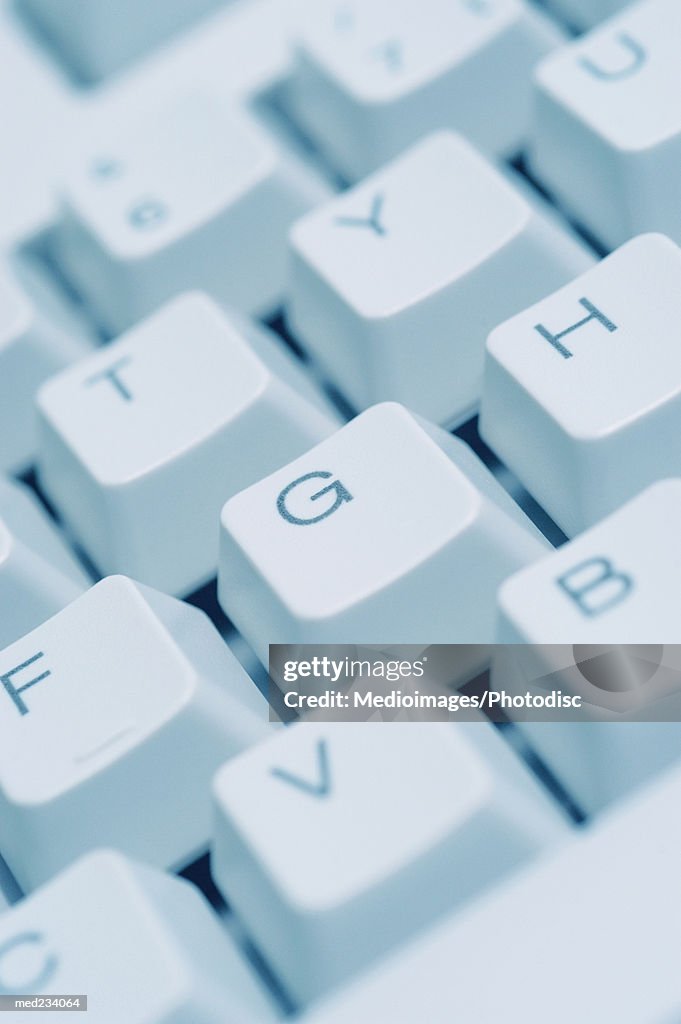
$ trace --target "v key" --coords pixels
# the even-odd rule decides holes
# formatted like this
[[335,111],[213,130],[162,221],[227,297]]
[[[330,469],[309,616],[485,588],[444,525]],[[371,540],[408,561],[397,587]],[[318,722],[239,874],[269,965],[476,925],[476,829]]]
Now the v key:
[[348,227],[363,227],[371,229],[379,236],[385,236],[388,232],[381,221],[381,217],[384,201],[384,196],[379,193],[374,198],[372,202],[369,217],[364,218],[351,216],[337,216],[335,220],[337,224]]
[[327,746],[324,738],[317,741],[317,770],[316,779],[312,781],[294,774],[282,768],[276,767],[271,769],[271,774],[285,783],[296,787],[308,795],[322,799],[330,795],[331,789],[331,782]]

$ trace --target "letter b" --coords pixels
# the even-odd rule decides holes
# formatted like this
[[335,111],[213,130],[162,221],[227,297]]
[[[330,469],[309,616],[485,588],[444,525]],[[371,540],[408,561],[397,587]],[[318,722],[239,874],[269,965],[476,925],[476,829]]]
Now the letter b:
[[588,617],[596,617],[623,601],[634,587],[634,581],[629,575],[615,569],[608,558],[597,556],[580,563],[556,579],[557,584],[578,607],[581,613]]

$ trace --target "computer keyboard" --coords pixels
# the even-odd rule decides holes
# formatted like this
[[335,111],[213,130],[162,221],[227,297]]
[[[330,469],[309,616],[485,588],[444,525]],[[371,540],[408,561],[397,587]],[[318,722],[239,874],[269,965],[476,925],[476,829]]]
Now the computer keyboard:
[[[648,683],[680,631],[681,367],[676,336],[681,275],[681,7],[671,0],[116,0],[0,0],[0,1021],[21,1022],[24,1010],[105,1024],[263,1024],[287,1018],[311,1024],[483,1024],[503,1018],[513,1024],[670,1024],[681,1019],[678,883],[681,704],[677,688]],[[546,675],[595,706],[581,722],[492,713],[463,721],[349,720],[321,713],[299,721],[267,670],[270,643],[305,656],[306,644],[432,660],[450,694],[514,685],[538,695],[544,684],[517,651],[537,651]],[[578,663],[609,646],[645,648],[636,684],[602,692]],[[466,645],[455,673],[436,645]],[[310,677],[295,684],[307,696],[320,690]]]

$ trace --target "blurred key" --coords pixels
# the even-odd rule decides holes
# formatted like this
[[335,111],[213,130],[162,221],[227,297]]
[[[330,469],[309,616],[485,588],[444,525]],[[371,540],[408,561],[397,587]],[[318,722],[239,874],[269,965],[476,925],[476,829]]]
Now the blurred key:
[[[121,572],[168,592],[182,594],[198,588],[216,574],[218,555],[218,517],[226,498],[294,458],[335,430],[340,420],[278,340],[253,326],[236,324],[207,296],[196,293],[179,297],[111,345],[47,383],[38,396],[43,432],[39,472],[44,488],[102,573]],[[249,342],[255,338],[258,354]]]
[[568,536],[591,525],[656,479],[681,473],[681,364],[676,337],[670,326],[681,317],[681,249],[664,236],[646,235],[632,240],[570,284],[495,329],[488,340],[480,429],[482,436]]
[[103,78],[143,55],[195,21],[220,7],[225,0],[153,0],[149,4],[132,0],[117,0],[113,4],[108,0],[19,0],[19,6],[35,23],[69,68],[79,77],[89,82]]
[[281,148],[250,116],[204,96],[177,94],[154,109],[145,104],[139,114],[116,119],[96,150],[72,172],[64,189],[62,218],[54,239],[54,256],[108,330],[119,332],[182,290],[199,288],[247,313],[270,313],[282,297],[286,272],[286,237],[290,223],[329,194],[315,173]]
[[681,109],[675,99],[681,88],[681,63],[677,60],[681,38],[681,8],[676,0],[648,0],[634,4],[586,36],[554,52],[539,65],[536,74],[535,125],[530,160],[533,171],[550,192],[609,249],[642,231],[662,231],[681,243],[681,188],[677,169],[681,154]]
[[626,7],[632,0],[544,0],[546,6],[550,11],[564,18],[571,26],[581,29],[590,28]]
[[88,333],[44,280],[29,276],[19,279],[17,271],[22,272],[21,264],[12,268],[8,264],[0,262],[0,472],[26,470],[34,458],[37,442],[36,417],[33,403],[35,392],[43,381],[66,365],[85,355],[92,348]]
[[526,1024],[602,1024],[603,1020],[626,1024],[659,1024],[677,1019],[681,1011],[681,984],[677,953],[681,940],[681,901],[677,879],[681,824],[675,810],[681,800],[681,774],[678,770],[559,852],[505,884],[487,899],[420,938],[301,1019],[303,1024],[347,1024],[351,1022],[388,1021],[392,1024],[450,1024],[455,1021],[496,1024],[501,1020],[521,1020]]
[[81,853],[103,843],[117,847],[160,866],[182,866],[205,849],[210,832],[209,779],[223,759],[267,733],[266,703],[203,612],[121,577],[108,577],[39,628],[0,653],[0,851],[24,889],[36,886]]
[[180,34],[139,62],[127,68],[124,74],[112,77],[94,93],[96,106],[103,101],[128,109],[149,108],[153,101],[158,104],[171,92],[175,94],[198,90],[217,99],[248,104],[278,88],[291,75],[293,58],[291,41],[295,25],[300,22],[300,8],[308,7],[308,0],[241,0],[224,4],[209,18],[200,20],[190,30]]
[[[81,1016],[76,1008],[51,1014],[50,1019],[89,1020],[101,1024],[224,1024],[228,1021],[257,1024],[274,1019],[273,1007],[247,962],[196,889],[187,882],[169,876],[109,850],[99,850],[77,861],[43,888],[0,917],[0,995],[87,995],[87,1011]],[[17,1020],[22,1012],[5,1014],[8,1022]]]
[[215,780],[218,820],[212,864],[216,882],[295,999],[307,1002],[367,966],[381,954],[562,837],[564,825],[558,813],[489,724],[309,724],[293,726],[222,769]]
[[80,115],[83,104],[81,95],[69,84],[36,41],[31,38],[17,17],[15,5],[4,1],[0,6],[0,136],[2,140],[2,158],[0,162],[0,253],[15,242],[44,228],[52,219],[56,206],[53,193],[55,178],[79,150],[83,132]]
[[296,44],[297,60],[290,89],[291,112],[326,152],[330,160],[351,180],[362,176],[396,155],[429,131],[444,128],[456,129],[491,154],[507,156],[521,147],[529,129],[532,65],[563,38],[558,29],[533,8],[517,0],[424,0],[416,6],[411,0],[316,0],[301,18]]
[[288,312],[293,331],[355,407],[361,408],[386,399],[400,401],[430,419],[447,425],[469,417],[480,395],[485,338],[494,325],[587,268],[593,260],[585,247],[544,215],[461,137],[444,132],[429,137],[375,175],[297,222],[291,231],[292,275]]
[[223,510],[218,596],[224,610],[266,664],[269,643],[487,643],[493,641],[496,589],[503,578],[545,553],[544,540],[464,443],[420,420],[399,405],[387,403],[368,410],[305,455],[229,500]]
[[[681,644],[681,557],[677,540],[681,503],[681,479],[658,482],[590,530],[541,561],[503,582],[499,594],[500,619],[498,641],[513,645],[565,644],[561,651],[529,649],[522,659],[503,657],[495,664],[492,683],[517,680],[521,690],[538,689],[543,674],[550,686],[578,695],[594,709],[579,722],[523,722],[520,727],[581,807],[592,813],[626,794],[681,755],[681,702],[679,666],[665,672],[665,644]],[[612,654],[603,642],[622,645],[622,652]],[[606,674],[599,674],[598,657]]]
[[43,622],[73,600],[89,586],[89,580],[61,538],[55,526],[29,490],[6,479],[0,479],[0,648],[5,647]]

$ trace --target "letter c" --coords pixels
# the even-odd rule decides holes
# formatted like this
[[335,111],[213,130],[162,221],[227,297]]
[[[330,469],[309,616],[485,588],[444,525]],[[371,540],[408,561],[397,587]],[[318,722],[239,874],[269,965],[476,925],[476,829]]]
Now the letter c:
[[[42,990],[57,970],[58,958],[54,953],[46,952],[42,965],[35,977],[27,978],[19,987],[19,991],[15,983],[11,988],[7,988],[0,974],[0,994],[20,994]],[[4,957],[18,947],[25,946],[41,945],[45,941],[44,936],[37,932],[26,932],[12,938],[0,945],[0,965]]]

